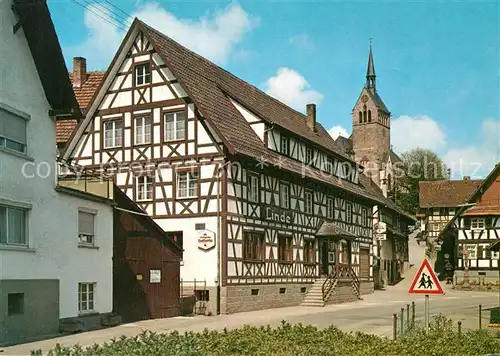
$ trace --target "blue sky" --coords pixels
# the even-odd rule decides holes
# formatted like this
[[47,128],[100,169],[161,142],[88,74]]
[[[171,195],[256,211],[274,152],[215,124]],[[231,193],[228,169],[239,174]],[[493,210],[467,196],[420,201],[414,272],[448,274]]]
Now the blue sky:
[[[500,83],[499,79],[500,11],[498,2],[439,2],[431,1],[409,2],[261,1],[222,2],[212,1],[160,1],[76,0],[87,9],[70,0],[48,0],[49,6],[69,68],[73,56],[85,56],[89,69],[105,69],[124,34],[95,15],[110,16],[120,23],[125,15],[108,3],[112,3],[131,16],[136,16],[242,78],[302,111],[308,101],[318,102],[318,119],[335,135],[342,131],[345,136],[351,132],[351,110],[364,83],[369,42],[372,37],[378,91],[392,113],[392,142],[396,151],[401,152],[413,147],[425,147],[436,151],[453,169],[454,177],[463,175],[484,176],[500,158]],[[87,10],[91,2],[94,13]],[[462,160],[462,171],[458,166]]]

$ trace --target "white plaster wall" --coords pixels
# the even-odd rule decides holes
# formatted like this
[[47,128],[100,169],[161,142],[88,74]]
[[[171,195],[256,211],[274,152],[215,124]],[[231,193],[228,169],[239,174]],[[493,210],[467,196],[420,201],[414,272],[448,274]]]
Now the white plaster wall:
[[[199,217],[197,218],[160,219],[155,219],[155,222],[165,231],[183,231],[183,246],[184,250],[183,255],[183,264],[181,267],[181,278],[185,281],[201,281],[206,280],[207,286],[215,286],[217,278],[217,250],[221,248],[220,239],[217,232],[217,217]],[[195,223],[206,223],[206,229],[216,233],[216,247],[208,251],[198,249],[197,241],[198,237],[195,227]]]
[[[71,197],[63,196],[55,191],[56,153],[55,123],[48,115],[49,107],[24,35],[22,29],[13,35],[12,28],[17,21],[11,9],[11,1],[2,0],[0,7],[0,102],[30,115],[31,119],[27,125],[27,153],[25,157],[0,151],[0,199],[5,202],[12,201],[32,206],[28,216],[28,228],[29,248],[17,250],[0,249],[0,279],[10,279],[14,278],[29,279],[43,278],[60,280],[60,317],[76,316],[77,304],[78,281],[86,280],[97,281],[96,307],[99,312],[112,311],[112,272],[111,268],[112,238],[112,207]],[[77,248],[78,206],[85,206],[98,210],[97,230],[99,234],[99,250],[85,250]],[[29,178],[32,173],[36,171],[37,166],[40,174]],[[26,175],[22,173],[23,165],[26,169]]]

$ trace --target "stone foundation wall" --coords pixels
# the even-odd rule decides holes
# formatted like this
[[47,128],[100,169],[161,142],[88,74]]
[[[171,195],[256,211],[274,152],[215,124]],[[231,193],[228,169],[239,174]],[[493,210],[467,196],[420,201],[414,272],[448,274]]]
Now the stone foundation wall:
[[454,280],[454,284],[453,289],[460,290],[485,291],[491,291],[498,292],[500,288],[500,282],[497,271],[469,271],[469,275],[468,282],[470,283],[464,285],[464,271],[455,271]]
[[374,293],[374,282],[372,281],[361,281],[360,284],[360,294],[363,295]]
[[355,293],[352,287],[352,281],[339,281],[336,287],[330,296],[326,304],[337,304],[355,301],[359,299],[358,298]]
[[308,290],[312,285],[312,283],[296,284],[284,284],[269,284],[226,286],[221,288],[221,314],[229,314],[246,311],[293,306],[299,305],[303,300]]

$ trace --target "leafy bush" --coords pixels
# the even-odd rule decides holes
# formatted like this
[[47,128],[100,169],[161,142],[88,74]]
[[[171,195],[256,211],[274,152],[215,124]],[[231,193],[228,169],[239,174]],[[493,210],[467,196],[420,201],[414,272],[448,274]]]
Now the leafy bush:
[[[452,323],[444,317],[437,317],[431,325],[428,332],[418,329],[414,330],[403,338],[395,341],[372,335],[360,333],[346,333],[333,326],[320,330],[313,326],[305,326],[301,324],[291,325],[283,321],[281,326],[272,329],[270,326],[254,327],[247,326],[229,331],[225,329],[221,332],[205,330],[201,333],[188,332],[181,334],[176,331],[166,334],[144,332],[136,337],[115,339],[101,346],[95,345],[85,349],[77,345],[71,348],[65,348],[58,345],[46,355],[53,356],[88,356],[101,355],[112,356],[117,355],[152,356],[156,355],[167,356],[173,355],[186,356],[202,355],[206,356],[233,355],[254,355],[258,356],[277,355],[359,356],[384,355],[412,356],[485,355],[500,351],[500,337],[484,331],[472,331],[459,333]],[[32,355],[42,355],[41,350],[32,351]]]

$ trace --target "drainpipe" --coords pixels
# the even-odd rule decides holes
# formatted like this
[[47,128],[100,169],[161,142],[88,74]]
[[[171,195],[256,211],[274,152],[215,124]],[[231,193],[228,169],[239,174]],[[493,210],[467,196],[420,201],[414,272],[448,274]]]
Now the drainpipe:
[[222,248],[221,237],[222,233],[221,228],[221,215],[220,217],[221,203],[220,201],[221,197],[221,189],[220,187],[221,183],[221,179],[220,174],[223,168],[232,162],[228,161],[221,165],[217,168],[217,238],[218,242],[217,246],[217,298],[216,315],[220,314],[221,289],[221,260]]

